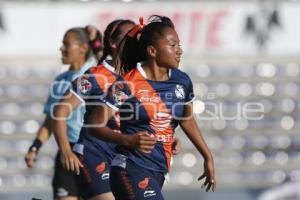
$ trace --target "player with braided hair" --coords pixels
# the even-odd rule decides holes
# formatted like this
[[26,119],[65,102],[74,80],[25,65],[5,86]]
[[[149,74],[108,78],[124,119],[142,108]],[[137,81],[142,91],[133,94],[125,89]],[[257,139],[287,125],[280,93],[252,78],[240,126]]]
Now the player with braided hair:
[[[142,19],[139,24],[130,30],[119,46],[119,57],[120,61],[118,67],[122,77],[109,88],[104,102],[106,106],[102,105],[95,108],[90,118],[89,133],[106,141],[116,143],[118,154],[112,162],[110,173],[111,177],[110,182],[112,191],[117,200],[140,200],[144,199],[155,200],[163,199],[161,191],[164,181],[164,175],[169,171],[173,137],[175,128],[179,125],[204,158],[204,172],[198,179],[205,179],[204,185],[207,191],[211,189],[215,190],[216,184],[213,158],[208,148],[193,116],[192,103],[194,96],[192,82],[187,74],[177,69],[182,55],[179,38],[172,22],[168,17],[160,16],[152,16],[150,24],[144,25]],[[121,134],[116,134],[108,126],[94,126],[101,124],[105,124],[116,111],[120,113],[120,128]]]

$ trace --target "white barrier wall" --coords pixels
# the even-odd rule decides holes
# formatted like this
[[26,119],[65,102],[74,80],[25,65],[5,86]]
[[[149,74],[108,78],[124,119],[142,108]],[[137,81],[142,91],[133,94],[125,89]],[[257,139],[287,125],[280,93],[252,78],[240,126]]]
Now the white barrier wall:
[[[48,56],[57,55],[58,51],[64,32],[69,28],[76,26],[84,26],[87,24],[92,24],[96,25],[103,31],[108,22],[117,18],[128,18],[138,21],[138,16],[145,16],[145,18],[153,14],[160,14],[169,16],[173,19],[180,36],[185,53],[196,57],[202,55],[259,55],[263,52],[267,55],[297,55],[300,51],[300,28],[297,24],[297,20],[300,20],[300,4],[293,2],[282,3],[277,5],[279,26],[269,18],[274,10],[274,6],[268,6],[262,11],[258,4],[251,2],[231,2],[230,3],[218,2],[207,2],[193,3],[189,2],[155,3],[69,3],[3,3],[0,7],[1,19],[0,26],[0,56],[13,56],[17,55],[26,56]],[[247,17],[251,18],[252,24],[255,29],[251,32],[245,30]],[[256,41],[261,37],[265,44],[260,47]]]

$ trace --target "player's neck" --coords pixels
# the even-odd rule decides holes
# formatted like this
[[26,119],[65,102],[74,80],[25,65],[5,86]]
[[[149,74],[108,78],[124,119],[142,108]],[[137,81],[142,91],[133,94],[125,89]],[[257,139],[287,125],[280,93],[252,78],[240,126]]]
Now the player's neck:
[[149,62],[145,62],[142,66],[142,67],[146,74],[147,78],[148,79],[156,81],[165,81],[169,79],[169,70],[167,68],[159,67],[155,62],[151,62],[151,61]]
[[75,61],[72,65],[71,63],[69,70],[73,70],[76,71],[80,70],[83,66],[85,62],[84,60],[76,62]]

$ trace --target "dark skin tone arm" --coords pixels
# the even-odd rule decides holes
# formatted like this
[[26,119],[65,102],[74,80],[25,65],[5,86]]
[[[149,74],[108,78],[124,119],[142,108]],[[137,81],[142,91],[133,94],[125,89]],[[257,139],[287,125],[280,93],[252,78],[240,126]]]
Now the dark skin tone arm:
[[179,138],[173,138],[172,147],[172,153],[173,155],[177,155],[180,154],[182,148],[181,145],[181,140],[180,142]]
[[193,116],[193,112],[192,103],[188,103],[190,104],[185,105],[184,112],[184,118],[179,123],[182,129],[190,140],[194,145],[200,153],[204,159],[204,173],[197,179],[199,180],[204,179],[204,183],[201,187],[206,187],[206,191],[210,190],[215,191],[216,187],[216,182],[214,164],[213,158],[211,153],[206,143],[205,142],[201,132],[198,126],[194,117]]
[[[155,140],[145,131],[129,136],[125,134],[120,134],[115,132],[109,128],[103,125],[104,123],[106,126],[107,121],[114,115],[114,111],[109,106],[104,105],[96,107],[90,118],[89,124],[93,125],[98,124],[102,124],[102,126],[89,129],[90,133],[99,139],[109,142],[118,144],[123,145],[129,148],[137,150],[143,153],[150,153],[153,148],[154,148]],[[54,116],[57,118],[54,120],[54,135],[58,145],[61,152],[61,156],[60,160],[64,168],[70,171],[75,171],[78,175],[82,166],[82,164],[74,153],[73,153],[67,137],[67,129],[66,120],[73,110],[77,108],[82,102],[72,93],[66,93],[63,98],[60,102],[60,104],[56,105],[54,111]],[[174,140],[172,151],[174,155],[179,154],[181,149],[181,144],[178,138]]]
[[[54,111],[54,115],[56,118],[54,121],[54,134],[60,150],[61,152],[61,160],[63,167],[70,171],[75,171],[78,175],[81,169],[79,168],[83,166],[75,154],[73,153],[68,141],[66,120],[70,113],[80,105],[81,101],[72,93],[66,93],[60,103],[55,107]],[[109,142],[118,144],[123,145],[129,148],[138,150],[144,153],[150,153],[154,146],[156,141],[150,137],[148,133],[144,132],[140,132],[132,136],[117,133],[105,126],[99,128],[97,127],[89,129],[90,133],[99,139]],[[96,107],[89,121],[90,125],[105,124],[114,114],[113,110],[109,107],[105,105]]]
[[89,133],[97,138],[107,142],[113,143],[124,146],[130,149],[139,151],[145,154],[150,153],[155,146],[156,140],[149,135],[146,131],[137,132],[136,134],[131,135],[116,133],[111,129],[105,126],[108,121],[114,114],[114,110],[108,106],[103,104],[102,106],[97,106],[94,110],[91,116],[90,115],[89,125],[93,125],[93,127],[88,128]]

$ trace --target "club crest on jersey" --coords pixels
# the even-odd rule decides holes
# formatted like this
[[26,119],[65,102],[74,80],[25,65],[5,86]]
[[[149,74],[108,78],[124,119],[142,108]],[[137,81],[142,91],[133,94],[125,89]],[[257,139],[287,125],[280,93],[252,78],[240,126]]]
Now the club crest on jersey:
[[126,92],[121,91],[117,91],[114,95],[114,101],[119,105],[120,105],[129,97],[124,93]]
[[185,94],[184,89],[182,85],[176,85],[175,92],[177,98],[180,99],[184,99],[185,98]]
[[79,82],[78,87],[81,93],[84,94],[85,94],[91,90],[92,86],[91,82],[88,80],[88,76],[86,75],[85,75],[78,79]]

